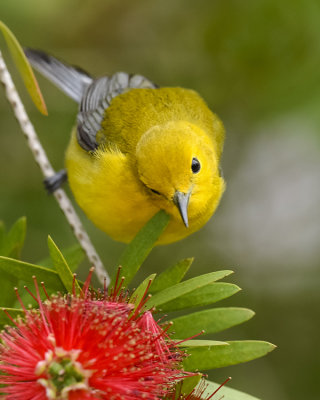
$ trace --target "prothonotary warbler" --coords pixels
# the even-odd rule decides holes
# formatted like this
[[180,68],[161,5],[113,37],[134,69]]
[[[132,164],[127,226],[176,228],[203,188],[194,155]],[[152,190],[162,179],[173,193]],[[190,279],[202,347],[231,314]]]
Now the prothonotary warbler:
[[178,87],[159,87],[143,76],[121,72],[95,79],[79,68],[67,65],[53,57],[37,50],[26,49],[26,54],[32,66],[79,104],[79,110],[66,155],[66,170],[61,171],[46,183],[51,191],[55,191],[67,177],[76,201],[96,226],[116,240],[126,242],[130,241],[148,220],[162,208],[171,216],[168,226],[160,238],[158,244],[170,243],[181,239],[196,231],[206,223],[215,211],[226,185],[220,171],[220,161],[224,139],[224,128],[220,119],[210,111],[203,99],[195,91]]

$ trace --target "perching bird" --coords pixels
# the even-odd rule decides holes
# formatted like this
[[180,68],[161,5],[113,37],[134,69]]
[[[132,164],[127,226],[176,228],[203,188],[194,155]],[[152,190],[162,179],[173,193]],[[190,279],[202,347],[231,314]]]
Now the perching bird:
[[[202,98],[195,91],[178,87],[167,87],[159,88],[145,77],[121,72],[95,79],[80,69],[65,64],[43,52],[27,49],[26,54],[32,66],[79,104],[77,119],[66,154],[66,167],[69,184],[77,202],[96,226],[116,240],[128,242],[157,211],[162,209],[171,215],[169,224],[157,244],[170,243],[181,239],[196,231],[207,222],[217,207],[225,186],[219,167],[224,138],[224,128],[219,118],[211,112]],[[66,172],[61,172],[48,182],[52,192],[65,180]]]

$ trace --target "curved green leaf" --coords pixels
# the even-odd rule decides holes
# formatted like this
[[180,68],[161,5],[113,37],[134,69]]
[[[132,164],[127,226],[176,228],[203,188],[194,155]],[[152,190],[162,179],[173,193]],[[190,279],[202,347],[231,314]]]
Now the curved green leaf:
[[[152,296],[146,304],[145,309],[155,307],[160,307],[164,311],[164,304],[172,304],[180,298],[184,296],[189,296],[193,292],[206,286],[213,282],[223,278],[229,275],[234,272],[227,270],[219,271],[213,272],[199,276],[177,284],[161,291]],[[169,306],[169,309],[165,306],[165,310],[172,310]],[[175,310],[175,308],[172,309]]]
[[163,312],[176,311],[184,309],[209,305],[222,300],[231,296],[241,290],[238,286],[233,284],[221,282],[214,282],[205,286],[198,288],[171,301],[163,304],[161,306],[159,309]]
[[[65,259],[61,252],[56,245],[51,237],[49,235],[48,240],[48,244],[50,256],[57,272],[67,291],[67,292],[72,293],[74,282],[74,276]],[[76,279],[75,284],[76,293],[80,293],[81,289]]]
[[42,95],[38,84],[31,67],[18,41],[14,35],[8,27],[0,20],[0,29],[3,34],[9,49],[12,57],[19,71],[24,82],[26,88],[33,102],[38,109],[42,114],[47,115],[47,109]]
[[186,352],[190,355],[183,362],[184,368],[189,371],[201,370],[201,371],[210,369],[219,368],[245,362],[261,357],[274,350],[275,346],[270,343],[262,341],[251,341],[233,341],[225,342],[229,344],[225,346],[197,347],[188,347]]
[[44,281],[46,287],[55,290],[64,292],[65,288],[57,272],[51,270],[47,268],[24,262],[10,258],[0,256],[0,271],[3,271],[23,281],[28,284],[34,284],[32,276],[36,276],[38,282]]
[[255,313],[251,310],[246,308],[225,307],[223,308],[215,308],[201,311],[175,318],[171,321],[172,325],[170,328],[172,338],[190,337],[204,330],[204,334],[216,333],[227,329],[233,326],[243,323],[253,317]]
[[[222,386],[217,393],[218,398],[222,398],[223,396],[223,400],[259,400],[259,399],[250,395],[228,387],[229,386]],[[205,382],[207,386],[203,394],[204,399],[211,395],[213,393],[219,388],[220,384],[219,384],[212,382],[206,380]]]
[[178,283],[182,280],[184,276],[189,269],[194,259],[195,258],[188,258],[180,261],[175,265],[170,267],[164,271],[157,277],[153,283],[150,293],[155,293],[165,289]]
[[[170,217],[165,211],[161,210],[150,219],[126,248],[117,265],[122,265],[121,274],[125,279],[123,287],[127,286],[131,281],[152,249],[160,236],[168,225]],[[110,288],[113,288],[116,278],[116,273],[111,280]]]

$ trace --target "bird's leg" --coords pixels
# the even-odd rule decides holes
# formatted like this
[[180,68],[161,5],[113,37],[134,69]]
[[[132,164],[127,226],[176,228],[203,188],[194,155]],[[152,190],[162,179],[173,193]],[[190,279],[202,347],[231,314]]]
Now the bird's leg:
[[66,169],[62,169],[50,177],[45,179],[44,182],[45,187],[48,193],[51,194],[61,187],[63,183],[67,180],[67,173]]

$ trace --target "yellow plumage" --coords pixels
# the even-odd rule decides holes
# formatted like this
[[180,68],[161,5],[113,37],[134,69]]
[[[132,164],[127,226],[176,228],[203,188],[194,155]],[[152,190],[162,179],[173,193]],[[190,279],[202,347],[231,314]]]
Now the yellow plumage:
[[66,165],[70,186],[77,202],[96,226],[116,240],[129,242],[147,221],[161,208],[171,215],[168,227],[157,242],[163,244],[179,240],[198,230],[207,222],[217,207],[225,186],[224,181],[219,172],[219,167],[224,138],[224,128],[218,117],[210,111],[200,96],[195,91],[179,88],[169,88],[137,87],[124,90],[112,98],[104,110],[99,127],[95,133],[95,148],[91,150],[86,148],[79,138],[79,126],[74,129],[66,155]]

